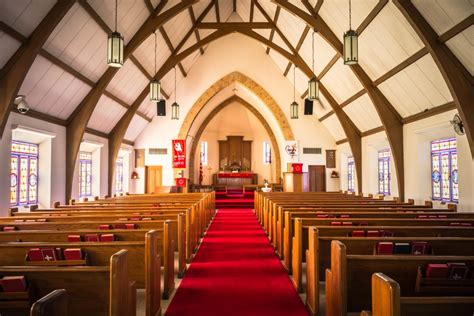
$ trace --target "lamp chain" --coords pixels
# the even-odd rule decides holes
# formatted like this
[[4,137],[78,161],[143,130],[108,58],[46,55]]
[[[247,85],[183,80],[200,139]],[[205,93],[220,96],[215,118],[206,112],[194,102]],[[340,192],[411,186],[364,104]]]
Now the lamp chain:
[[154,34],[155,36],[154,41],[155,39],[154,55],[155,53],[154,58],[154,71],[156,77],[156,61],[157,53],[156,55],[157,47],[157,35],[155,30]]
[[174,96],[174,100],[176,104],[176,92],[177,94],[176,89],[176,66],[174,66],[174,89],[175,91]]
[[295,88],[296,84],[295,79],[295,75],[296,65],[295,64],[294,69],[293,73],[294,71],[293,77],[294,81],[293,79],[294,88],[294,92],[293,90],[294,94],[294,103],[296,98],[295,97],[296,92],[295,94]]
[[351,0],[349,0],[349,30],[351,30]]
[[118,0],[116,0],[115,13],[115,31],[117,31],[117,22],[118,16],[117,18],[118,14]]
[[312,39],[312,66],[313,74],[315,73],[314,68],[314,37],[315,33],[313,30]]

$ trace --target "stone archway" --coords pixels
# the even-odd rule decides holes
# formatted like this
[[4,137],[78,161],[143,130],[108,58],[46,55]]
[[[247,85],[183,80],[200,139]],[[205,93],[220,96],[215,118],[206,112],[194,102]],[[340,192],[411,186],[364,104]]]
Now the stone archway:
[[268,134],[274,151],[275,171],[277,177],[281,177],[281,158],[278,143],[274,134],[270,126],[261,113],[253,106],[249,103],[238,96],[234,95],[221,103],[215,108],[209,114],[205,119],[197,131],[191,145],[191,149],[189,152],[190,161],[189,162],[189,177],[192,182],[194,182],[194,171],[195,157],[194,153],[197,151],[198,141],[207,126],[214,117],[227,106],[235,102],[236,102],[242,105],[252,113],[259,121],[261,123]]
[[245,75],[239,72],[232,72],[219,80],[212,85],[201,95],[188,112],[181,126],[178,136],[181,139],[185,139],[189,132],[194,121],[200,112],[211,99],[218,93],[233,83],[237,82],[243,85],[261,99],[274,116],[283,134],[284,140],[294,140],[294,136],[288,121],[280,107],[267,91],[264,89],[257,83]]

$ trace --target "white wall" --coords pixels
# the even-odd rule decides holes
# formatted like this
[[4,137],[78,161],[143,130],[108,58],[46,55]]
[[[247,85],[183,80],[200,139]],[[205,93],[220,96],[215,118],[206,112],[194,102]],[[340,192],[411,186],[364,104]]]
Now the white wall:
[[[404,126],[405,178],[405,194],[406,198],[414,198],[418,204],[426,200],[431,200],[431,155],[430,142],[434,140],[453,137],[457,137],[458,155],[459,181],[459,209],[465,211],[474,211],[474,163],[469,148],[468,142],[466,136],[457,136],[454,132],[449,122],[453,117],[456,112],[454,110],[411,123]],[[440,202],[435,202],[436,206]]]
[[41,153],[47,148],[40,148],[40,164],[42,164],[41,159],[50,161],[51,168],[45,173],[39,174],[38,181],[40,187],[43,185],[50,185],[49,195],[41,187],[39,191],[40,204],[48,208],[52,202],[57,201],[64,203],[65,189],[65,156],[66,132],[65,127],[43,121],[12,112],[9,117],[2,137],[0,141],[0,215],[7,215],[9,207],[10,181],[10,155],[12,135],[12,125],[21,125],[55,134],[55,138],[51,139],[51,155],[41,156]]
[[[228,74],[235,71],[240,72],[249,77],[263,87],[281,107],[293,131],[295,138],[299,141],[300,147],[322,147],[323,155],[300,155],[300,162],[304,163],[306,169],[309,164],[325,164],[325,149],[336,149],[335,141],[328,131],[318,120],[315,116],[303,116],[303,100],[297,96],[297,101],[300,105],[300,118],[296,120],[289,120],[289,110],[293,97],[293,86],[282,74],[281,70],[265,52],[265,47],[259,43],[241,34],[232,34],[208,45],[204,55],[198,59],[186,77],[178,85],[178,96],[177,100],[180,105],[181,116],[179,121],[172,121],[169,115],[165,117],[155,117],[135,141],[137,148],[164,147],[170,148],[168,156],[158,156],[151,157],[146,153],[145,160],[146,164],[155,164],[163,166],[163,179],[164,185],[171,185],[173,181],[173,172],[171,171],[170,140],[176,137],[183,120],[190,108],[208,87]],[[288,161],[285,157],[282,134],[275,119],[258,97],[251,95],[246,100],[254,106],[265,118],[276,135],[277,140],[281,146],[282,166],[283,172]],[[339,181],[330,181],[328,175],[328,190],[339,190]],[[228,94],[220,97],[222,101],[234,94],[230,88]],[[237,94],[250,94],[239,86]],[[143,176],[136,187],[143,188]],[[215,107],[221,102],[215,102]],[[327,170],[329,176],[331,170]],[[194,135],[191,130],[190,135]]]

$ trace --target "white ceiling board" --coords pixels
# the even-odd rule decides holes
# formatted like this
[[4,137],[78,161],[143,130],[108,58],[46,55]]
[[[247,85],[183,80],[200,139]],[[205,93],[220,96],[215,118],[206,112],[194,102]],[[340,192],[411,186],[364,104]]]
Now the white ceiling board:
[[183,60],[181,63],[187,73],[189,73],[192,68],[192,67],[197,60],[201,55],[199,50],[196,50],[196,51]]
[[107,35],[80,5],[76,3],[69,11],[57,26],[48,39],[44,46],[46,50],[93,81],[97,81],[107,69],[106,58],[106,41]]
[[328,102],[325,96],[321,93],[320,92],[319,100],[317,100],[313,101],[313,108],[314,112],[319,119],[332,110],[332,108]]
[[[280,69],[282,71],[282,75],[285,70],[288,63],[288,60],[280,54],[277,52],[273,50],[270,50],[269,54],[270,56]],[[291,79],[292,77],[292,69],[290,70],[291,74]]]
[[359,61],[362,66],[370,77],[374,80],[381,76],[425,46],[416,33],[398,9],[390,2],[389,2],[360,36],[359,41]]
[[273,42],[277,45],[284,49],[285,50],[290,53],[291,51],[289,47],[288,47],[280,36],[277,32],[275,32],[273,38]]
[[[273,20],[275,16],[275,14],[277,7],[275,4],[269,1],[259,1],[259,2],[261,6],[265,11],[269,17]],[[256,5],[254,9],[256,13],[256,11],[260,11],[259,10]],[[263,22],[267,22],[266,18]],[[280,14],[282,10],[280,10]],[[262,13],[260,12],[259,12],[260,14]],[[256,22],[255,19],[254,21]]]
[[309,14],[309,12],[306,8],[304,4],[303,4],[301,0],[289,0],[290,3],[302,10]]
[[179,53],[185,50],[193,45],[197,43],[197,39],[194,33],[188,38],[188,39],[184,45],[182,47],[179,52]]
[[199,32],[198,30],[201,40],[205,38],[215,32],[217,30],[209,29],[199,29]]
[[397,74],[391,78],[379,85],[380,89],[400,114],[403,118],[443,104],[452,101],[450,93],[434,61],[430,55],[426,56]]
[[[137,48],[133,54],[147,71],[150,74],[154,74],[154,57],[155,39],[153,33]],[[157,72],[170,56],[171,53],[162,36],[160,32],[156,32],[157,36],[157,54],[156,58]]]
[[340,123],[336,116],[337,115],[331,115],[331,116],[324,120],[323,120],[322,124],[326,127],[334,138],[334,139],[339,140],[346,138],[346,136],[341,124]]
[[366,93],[364,95],[355,100],[351,103],[343,108],[344,111],[354,123],[358,128],[362,132],[376,128],[382,125],[382,123],[376,110],[370,98]]
[[202,0],[192,6],[194,14],[196,19],[200,16],[207,7],[211,1],[209,0]]
[[474,13],[474,2],[471,0],[453,0],[449,1],[445,0],[433,0],[429,1],[423,0],[413,0],[412,2],[418,10],[438,34],[439,36],[466,18],[470,15]]
[[271,32],[271,30],[269,29],[254,29],[255,32],[268,39],[269,39]]
[[352,96],[363,88],[361,84],[357,78],[353,73],[350,67],[343,64],[340,58],[321,80],[326,87],[339,104]]
[[[318,76],[337,52],[320,36],[316,32],[314,39],[315,44],[314,45],[315,72]],[[299,54],[305,61],[307,65],[311,68],[312,66],[312,35],[313,31],[311,29],[307,35],[299,52]],[[342,63],[342,59],[336,62]]]
[[5,33],[1,31],[0,32],[0,48],[1,46],[0,53],[0,69],[3,68],[10,58],[11,58],[21,45],[21,43],[17,41],[16,40]]
[[169,0],[165,5],[161,11],[161,13],[165,12],[176,5],[179,4],[180,0]]
[[[267,20],[260,10],[259,10],[256,5],[254,8],[253,18],[253,22],[268,22]],[[274,15],[274,11],[273,13],[269,14],[272,19],[273,19]],[[275,6],[273,6],[272,9],[275,10]],[[267,12],[269,12],[268,10]]]
[[302,34],[304,30],[306,25],[301,19],[290,13],[286,10],[281,10],[279,18],[277,22],[278,27],[283,33],[288,40],[292,45],[294,47],[296,47]]
[[217,22],[216,17],[216,13],[215,6],[213,6],[207,14],[203,20],[203,22]]
[[156,101],[150,101],[149,96],[149,94],[142,102],[138,109],[138,112],[142,113],[148,116],[148,117],[152,117],[156,115],[156,110],[157,108]]
[[[298,68],[297,68],[295,73],[296,81],[296,89],[298,94],[301,95],[307,90],[308,86],[308,82],[309,78]],[[293,80],[293,66],[287,76],[289,79],[290,77],[292,82]]]
[[474,75],[474,26],[470,26],[470,27],[447,42],[446,44],[470,73],[472,75]]
[[233,12],[233,1],[225,0],[223,1],[219,1],[219,8],[220,18],[221,22],[226,22],[230,16]]
[[113,94],[130,105],[135,101],[138,96],[149,83],[149,80],[143,74],[135,65],[131,60],[127,60],[124,64],[119,70],[113,78],[107,87],[107,91],[111,92]]
[[[319,13],[319,14],[328,25],[337,37],[338,37],[342,40],[343,35],[349,28],[349,0],[332,0],[330,1],[324,1]],[[352,29],[356,29],[369,14],[379,1],[376,0],[352,0]]]
[[67,119],[74,110],[91,89],[91,87],[85,84],[71,75],[42,57],[38,56],[29,71],[18,93],[26,95],[27,100],[30,105],[31,109],[63,119]]
[[2,0],[0,3],[0,21],[2,21],[26,37],[29,37],[34,30],[53,7],[56,1],[52,0]]
[[103,95],[100,99],[95,108],[88,123],[88,127],[105,133],[109,133],[125,113],[126,109],[122,106],[111,99]]
[[[129,42],[135,33],[149,16],[149,12],[143,0],[119,0],[118,3],[117,10],[118,20],[117,31],[123,35],[125,44]],[[88,2],[91,6],[99,15],[106,24],[113,30],[115,29],[115,1],[105,0],[89,0]]]
[[184,37],[189,31],[192,27],[192,22],[188,11],[184,10],[164,25],[164,28],[172,44],[173,49],[177,47],[179,43],[183,40]]
[[134,115],[129,125],[125,134],[124,139],[132,141],[135,141],[136,139],[143,130],[148,124],[148,121],[144,120],[144,119],[137,115]]
[[[237,6],[236,10],[239,15],[243,21],[248,22],[250,21],[250,14],[251,0],[237,0]],[[254,8],[254,13],[255,11],[255,6]]]

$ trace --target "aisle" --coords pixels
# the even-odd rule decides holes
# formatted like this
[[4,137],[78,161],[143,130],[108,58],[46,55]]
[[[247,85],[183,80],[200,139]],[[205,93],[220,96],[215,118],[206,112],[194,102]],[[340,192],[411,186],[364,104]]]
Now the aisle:
[[235,315],[256,316],[289,316],[308,315],[304,306],[291,283],[286,272],[280,263],[268,241],[253,212],[249,209],[220,209],[217,214],[201,246],[166,313],[167,316],[205,315],[210,316],[216,315],[231,316]]

